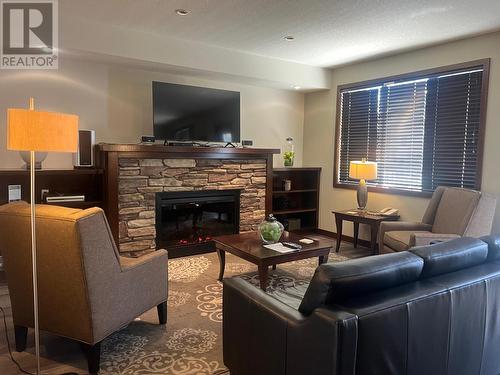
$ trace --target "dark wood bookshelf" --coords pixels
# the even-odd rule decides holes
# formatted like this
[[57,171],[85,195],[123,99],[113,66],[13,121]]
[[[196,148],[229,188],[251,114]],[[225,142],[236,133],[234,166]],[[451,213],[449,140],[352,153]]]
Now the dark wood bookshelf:
[[[48,204],[82,209],[96,206],[103,207],[103,170],[96,168],[76,168],[74,169],[46,169],[36,170],[35,175],[35,199],[36,203],[47,203],[41,199],[41,189],[48,190],[50,194],[72,195],[85,195],[85,201],[79,202],[68,202],[48,203]],[[8,185],[21,185],[21,199],[27,202],[30,200],[30,175],[28,170],[24,169],[0,169],[0,205],[8,202]]]
[[[306,168],[273,168],[272,211],[275,217],[284,224],[286,229],[293,227],[293,221],[296,225],[299,220],[301,226],[297,230],[314,230],[318,228],[319,203],[319,198],[320,178],[321,168],[306,167]],[[284,190],[284,180],[291,180],[291,190]]]

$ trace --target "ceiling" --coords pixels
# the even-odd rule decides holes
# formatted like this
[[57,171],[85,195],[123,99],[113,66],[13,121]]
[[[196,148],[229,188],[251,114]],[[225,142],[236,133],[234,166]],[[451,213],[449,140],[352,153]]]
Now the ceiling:
[[[59,0],[60,17],[90,19],[95,22],[181,40],[187,40],[212,46],[320,67],[332,67],[361,60],[488,32],[500,29],[500,0],[241,0]],[[190,10],[187,16],[179,16],[174,12],[179,8]],[[295,41],[289,42],[282,39],[287,35],[295,36]]]

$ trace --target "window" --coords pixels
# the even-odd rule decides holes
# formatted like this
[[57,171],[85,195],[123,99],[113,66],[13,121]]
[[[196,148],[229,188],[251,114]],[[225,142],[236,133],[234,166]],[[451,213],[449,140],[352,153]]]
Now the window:
[[367,183],[372,190],[392,190],[410,194],[428,194],[440,185],[479,189],[481,181],[482,154],[489,59],[475,62],[356,84],[340,86],[338,90],[335,177],[334,186],[354,188],[358,182],[349,178],[349,161],[365,159],[378,162],[378,179]]

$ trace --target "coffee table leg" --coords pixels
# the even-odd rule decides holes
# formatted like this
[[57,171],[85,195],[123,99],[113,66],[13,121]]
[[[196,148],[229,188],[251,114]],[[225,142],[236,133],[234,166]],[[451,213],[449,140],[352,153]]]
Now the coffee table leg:
[[336,251],[337,253],[339,252],[342,239],[342,219],[336,216],[335,221],[336,219],[337,235]]
[[320,265],[327,262],[328,260],[328,255],[323,255],[325,256],[319,256],[319,263],[318,261],[319,265]]
[[260,266],[259,264],[258,269],[260,284],[260,286],[263,291],[266,291],[268,278],[268,266]]
[[220,267],[218,280],[221,281],[222,281],[224,275],[225,265],[225,251],[218,249],[216,249],[218,255]]
[[359,224],[358,222],[354,222],[354,237],[353,242],[354,248],[357,248],[358,241],[359,229]]

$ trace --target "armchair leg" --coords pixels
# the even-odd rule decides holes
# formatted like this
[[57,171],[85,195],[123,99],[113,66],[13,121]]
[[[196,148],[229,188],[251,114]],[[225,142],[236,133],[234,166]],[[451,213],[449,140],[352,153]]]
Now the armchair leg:
[[160,326],[161,325],[163,325],[167,323],[167,303],[166,301],[158,305],[157,304],[157,309],[159,321]]
[[28,328],[26,327],[14,325],[15,335],[16,352],[22,352],[26,349],[27,339],[27,334]]
[[82,344],[84,351],[87,357],[88,367],[89,374],[94,375],[99,373],[100,367],[101,346],[101,342],[92,345]]

